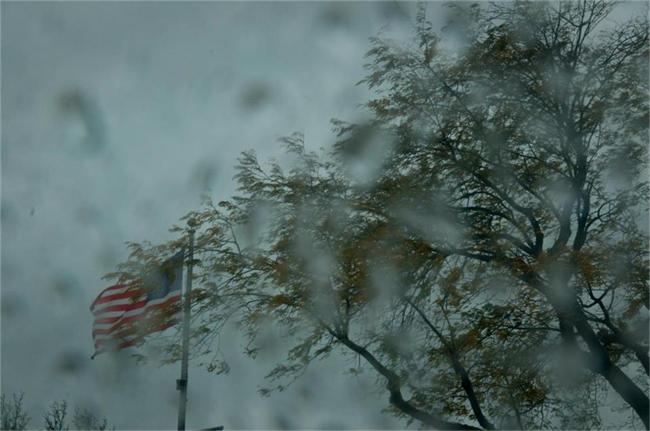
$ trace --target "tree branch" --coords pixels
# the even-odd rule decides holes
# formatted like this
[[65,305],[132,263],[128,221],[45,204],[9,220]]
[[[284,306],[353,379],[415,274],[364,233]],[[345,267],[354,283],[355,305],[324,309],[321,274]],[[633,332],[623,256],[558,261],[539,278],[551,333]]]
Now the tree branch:
[[480,428],[461,423],[448,421],[435,414],[428,413],[416,407],[404,399],[400,389],[401,385],[399,376],[387,368],[370,352],[365,348],[355,343],[348,338],[347,334],[341,334],[333,331],[329,331],[333,336],[348,348],[361,356],[378,372],[387,379],[387,388],[390,394],[390,403],[404,413],[422,422],[423,424],[428,425],[440,430],[480,430]]
[[484,428],[490,430],[495,429],[494,425],[485,417],[476,394],[471,380],[469,374],[460,361],[457,351],[452,344],[447,341],[442,334],[432,323],[418,306],[414,303],[409,298],[405,297],[405,301],[418,313],[425,323],[434,333],[445,347],[449,359],[455,372],[461,380],[461,385],[467,396],[473,412],[479,423]]

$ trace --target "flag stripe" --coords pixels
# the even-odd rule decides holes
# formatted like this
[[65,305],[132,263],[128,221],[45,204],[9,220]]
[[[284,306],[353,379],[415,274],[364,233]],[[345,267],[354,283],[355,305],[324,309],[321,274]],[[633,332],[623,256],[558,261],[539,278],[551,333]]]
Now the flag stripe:
[[108,302],[112,302],[121,299],[125,299],[135,297],[142,294],[141,290],[133,289],[134,290],[114,294],[110,295],[104,296],[95,300],[91,307],[91,311],[98,305],[103,304]]
[[116,286],[111,286],[103,290],[96,298],[91,305],[91,310],[100,300],[110,296],[123,293],[128,291],[128,286],[122,285],[114,285]]
[[148,302],[145,300],[134,302],[127,301],[126,303],[123,303],[123,300],[118,300],[117,303],[110,303],[112,304],[93,312],[93,314],[98,315],[105,314],[116,311],[121,312],[129,311],[137,309],[144,307]]
[[106,334],[110,333],[119,327],[129,323],[131,323],[144,318],[155,310],[159,310],[167,307],[176,302],[180,302],[180,295],[175,295],[170,297],[169,297],[163,302],[156,303],[146,307],[142,307],[142,311],[136,314],[133,314],[114,321],[109,324],[95,324],[94,326],[93,335],[98,334]]
[[105,296],[124,292],[124,291],[128,290],[128,286],[127,285],[117,284],[118,285],[111,286],[103,290],[98,297],[100,298]]
[[106,293],[106,292],[110,292],[116,290],[125,290],[128,286],[120,284],[118,284],[109,287],[105,289],[104,290],[101,294],[102,295]]
[[106,320],[111,319],[107,322],[100,322],[96,321],[95,323],[106,323],[111,324],[111,327],[115,327],[121,324],[133,322],[144,317],[151,310],[165,308],[176,302],[180,301],[180,295],[175,295],[170,297],[169,297],[164,301],[160,302],[135,310],[131,310],[127,313],[123,313],[121,317],[116,317],[101,319],[102,320]]
[[95,320],[95,324],[99,323],[100,324],[109,324],[117,321],[120,320],[121,317],[104,317],[100,318],[96,318]]
[[[137,303],[138,307],[126,307],[126,305],[123,309],[113,310],[108,310],[101,314],[101,318],[97,319],[96,322],[101,319],[110,318],[130,317],[136,315],[140,314],[144,308],[149,308],[163,303],[170,298],[170,296],[166,297],[146,302],[147,301],[142,301]],[[180,294],[176,293],[171,297],[179,297],[180,299]],[[100,322],[103,323],[112,323],[109,321],[107,322]]]

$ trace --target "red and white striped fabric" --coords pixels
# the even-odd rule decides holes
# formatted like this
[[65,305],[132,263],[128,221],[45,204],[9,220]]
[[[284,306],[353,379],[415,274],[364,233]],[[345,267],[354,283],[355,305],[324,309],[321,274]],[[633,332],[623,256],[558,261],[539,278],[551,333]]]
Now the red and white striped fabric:
[[141,342],[146,335],[169,328],[180,321],[180,309],[182,277],[182,253],[180,253],[164,263],[156,281],[156,288],[146,292],[139,288],[118,284],[104,289],[92,303],[90,309],[94,316],[92,336],[94,341],[95,349],[93,357],[100,353],[110,350],[117,350],[133,346]]

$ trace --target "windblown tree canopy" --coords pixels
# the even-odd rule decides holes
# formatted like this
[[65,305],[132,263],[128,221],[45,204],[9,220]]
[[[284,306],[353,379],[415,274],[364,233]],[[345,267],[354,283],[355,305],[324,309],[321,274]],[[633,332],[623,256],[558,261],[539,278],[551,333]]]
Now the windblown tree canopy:
[[[608,18],[615,4],[583,1],[562,3],[521,2],[490,5],[451,4],[455,19],[449,28],[461,26],[467,37],[450,48],[431,28],[422,7],[417,17],[413,43],[403,47],[377,37],[368,55],[366,83],[377,96],[367,103],[373,119],[365,124],[334,123],[339,140],[324,155],[306,151],[300,134],[284,139],[292,163],[261,165],[251,151],[242,154],[238,167],[239,193],[228,201],[206,205],[184,217],[197,223],[195,292],[193,296],[193,355],[210,357],[209,370],[227,369],[212,352],[214,338],[229,319],[237,320],[251,341],[247,353],[256,356],[256,336],[268,325],[284,329],[293,346],[268,378],[279,389],[313,362],[337,350],[377,376],[377,384],[386,391],[392,413],[437,429],[648,427],[648,189],[647,185],[648,95],[648,23],[645,15],[619,24]],[[164,260],[185,244],[188,231],[175,226],[179,239],[158,246],[131,244],[132,256],[111,275],[125,282],[137,282],[141,266]],[[170,361],[179,358],[176,340],[165,346]]]

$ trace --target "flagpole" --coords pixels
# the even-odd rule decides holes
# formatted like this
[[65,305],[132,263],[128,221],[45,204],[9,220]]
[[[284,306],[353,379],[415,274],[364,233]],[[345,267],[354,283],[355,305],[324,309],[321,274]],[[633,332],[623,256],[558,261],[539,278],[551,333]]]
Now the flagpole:
[[192,273],[194,245],[194,224],[191,219],[187,224],[191,227],[188,231],[189,235],[189,248],[187,264],[187,271],[186,286],[183,304],[182,352],[181,375],[177,383],[177,388],[180,392],[179,397],[178,424],[177,429],[181,431],[185,430],[186,405],[187,401],[188,368],[190,316],[191,311],[190,304],[190,296],[192,285]]

